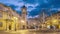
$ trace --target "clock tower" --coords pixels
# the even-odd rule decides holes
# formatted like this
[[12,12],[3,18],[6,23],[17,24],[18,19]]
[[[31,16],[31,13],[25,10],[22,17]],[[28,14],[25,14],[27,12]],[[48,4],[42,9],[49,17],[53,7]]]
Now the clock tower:
[[22,25],[22,29],[26,29],[27,27],[27,9],[24,5],[21,10],[22,10],[21,17],[22,18],[21,21]]

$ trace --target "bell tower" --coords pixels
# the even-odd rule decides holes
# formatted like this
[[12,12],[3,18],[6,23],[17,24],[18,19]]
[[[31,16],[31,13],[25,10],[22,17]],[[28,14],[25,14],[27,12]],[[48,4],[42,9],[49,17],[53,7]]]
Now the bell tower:
[[27,9],[24,5],[21,10],[22,10],[22,15],[21,13],[22,20],[21,18],[22,28],[25,29],[27,28]]

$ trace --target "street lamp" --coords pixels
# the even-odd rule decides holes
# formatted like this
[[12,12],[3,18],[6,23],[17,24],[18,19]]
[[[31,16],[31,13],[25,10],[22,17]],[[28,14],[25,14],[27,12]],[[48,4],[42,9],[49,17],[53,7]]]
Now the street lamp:
[[22,23],[24,23],[24,20],[21,20]]
[[55,20],[52,20],[53,24],[58,24],[58,20],[57,19],[53,19]]
[[58,21],[57,20],[53,20],[54,23]]
[[16,17],[12,17],[17,20],[19,18]]

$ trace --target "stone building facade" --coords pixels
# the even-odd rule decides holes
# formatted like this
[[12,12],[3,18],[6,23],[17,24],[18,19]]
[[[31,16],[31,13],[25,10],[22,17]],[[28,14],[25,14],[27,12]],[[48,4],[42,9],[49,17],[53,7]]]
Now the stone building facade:
[[6,6],[2,4],[0,4],[0,30],[19,30],[20,28],[20,15],[16,13],[17,12],[11,9],[11,8]]
[[52,28],[57,29],[55,28],[60,29],[60,11],[58,11],[58,12],[53,14],[50,16],[46,17],[46,22],[45,23],[48,29],[49,26],[49,29],[52,25]]

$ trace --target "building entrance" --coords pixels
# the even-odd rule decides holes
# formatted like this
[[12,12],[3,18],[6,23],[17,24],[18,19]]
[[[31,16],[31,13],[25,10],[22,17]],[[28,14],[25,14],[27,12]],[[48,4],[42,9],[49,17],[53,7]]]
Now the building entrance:
[[9,25],[9,30],[11,30],[11,25]]

